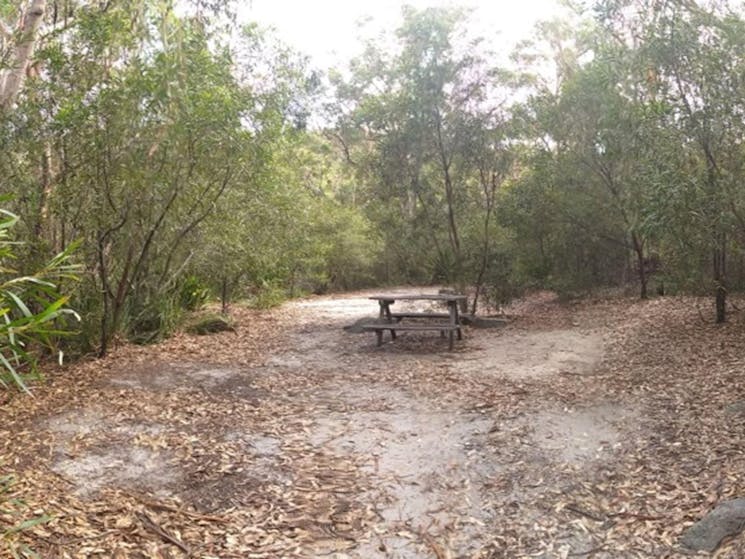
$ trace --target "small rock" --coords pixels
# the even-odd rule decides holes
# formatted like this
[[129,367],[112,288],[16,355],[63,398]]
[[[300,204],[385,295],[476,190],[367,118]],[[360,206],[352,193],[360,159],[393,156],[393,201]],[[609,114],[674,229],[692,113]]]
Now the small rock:
[[745,414],[745,400],[739,400],[728,405],[725,409],[726,412],[730,414],[737,415]]
[[235,331],[235,330],[228,320],[222,317],[208,317],[192,325],[188,328],[188,332],[200,335],[204,335],[227,331]]
[[745,498],[738,498],[721,503],[703,518],[686,530],[682,537],[681,542],[684,546],[692,550],[714,552],[725,538],[739,534],[745,527]]

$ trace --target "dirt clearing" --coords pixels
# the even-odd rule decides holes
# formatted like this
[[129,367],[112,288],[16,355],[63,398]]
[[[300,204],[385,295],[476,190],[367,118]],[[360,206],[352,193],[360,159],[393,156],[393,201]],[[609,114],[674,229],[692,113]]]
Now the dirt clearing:
[[[644,304],[629,300],[563,304],[544,294],[509,308],[510,320],[504,329],[468,329],[453,353],[435,333],[407,333],[377,349],[374,335],[346,333],[342,328],[377,310],[364,294],[300,300],[273,312],[236,311],[237,331],[206,337],[180,335],[160,346],[122,348],[109,358],[54,372],[32,400],[18,397],[4,407],[2,463],[19,477],[17,488],[29,503],[28,515],[43,511],[53,518],[22,537],[44,557],[334,557],[338,558],[677,557],[686,554],[677,542],[683,530],[721,500],[739,495],[745,479],[741,415],[732,411],[745,396],[741,372],[745,347],[737,322],[719,328],[702,323],[688,301],[669,299]],[[745,546],[736,538],[719,551],[719,557],[740,557]]]

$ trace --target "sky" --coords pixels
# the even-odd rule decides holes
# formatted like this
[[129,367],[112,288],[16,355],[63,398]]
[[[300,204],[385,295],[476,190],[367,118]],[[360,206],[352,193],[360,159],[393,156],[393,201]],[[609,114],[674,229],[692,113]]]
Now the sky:
[[[551,18],[563,13],[556,0],[464,0],[457,2],[440,0],[243,0],[239,16],[244,21],[255,21],[264,26],[273,26],[283,42],[310,56],[313,65],[321,69],[342,64],[360,52],[360,35],[369,36],[383,29],[395,29],[400,21],[401,8],[405,3],[420,9],[430,6],[445,6],[460,5],[475,9],[471,22],[471,33],[487,38],[497,50],[507,55],[517,42],[530,36],[533,25],[539,20]],[[367,18],[372,18],[368,24],[370,32],[361,32],[357,23]]]

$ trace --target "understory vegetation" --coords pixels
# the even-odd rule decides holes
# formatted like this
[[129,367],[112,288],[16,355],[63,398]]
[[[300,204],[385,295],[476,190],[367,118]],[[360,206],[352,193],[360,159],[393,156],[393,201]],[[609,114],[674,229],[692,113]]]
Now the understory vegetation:
[[225,313],[239,298],[263,308],[301,294],[405,283],[450,285],[471,292],[471,310],[502,304],[529,289],[551,289],[570,297],[609,287],[631,288],[642,298],[664,293],[710,294],[715,321],[726,320],[728,294],[745,288],[745,152],[745,15],[726,3],[599,0],[563,21],[546,22],[507,59],[489,51],[489,41],[469,33],[469,12],[453,8],[403,9],[397,30],[371,40],[347,67],[321,71],[256,25],[237,24],[233,4],[193,1],[187,6],[167,1],[0,0],[0,191],[8,219],[0,224],[1,241],[2,381],[23,384],[17,365],[24,371],[39,350],[24,342],[40,341],[56,351],[63,331],[67,351],[106,353],[118,338],[147,343],[165,337],[178,326],[181,314],[216,299]]

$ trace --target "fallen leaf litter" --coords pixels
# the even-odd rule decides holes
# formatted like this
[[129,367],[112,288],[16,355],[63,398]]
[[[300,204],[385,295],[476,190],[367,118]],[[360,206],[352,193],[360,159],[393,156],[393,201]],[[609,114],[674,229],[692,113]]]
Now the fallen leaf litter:
[[[691,557],[679,545],[682,532],[719,502],[743,495],[745,397],[743,316],[738,313],[723,327],[702,321],[696,308],[706,301],[673,297],[644,302],[627,299],[598,299],[565,305],[542,293],[509,308],[510,325],[498,330],[469,330],[451,354],[436,336],[409,333],[376,349],[373,336],[347,334],[340,328],[374,309],[363,293],[346,296],[310,298],[267,313],[236,309],[237,331],[203,337],[181,334],[155,347],[120,346],[110,357],[48,371],[48,383],[37,386],[35,399],[16,397],[3,406],[1,466],[18,480],[11,490],[27,502],[26,515],[49,513],[53,519],[18,536],[44,557],[57,558],[422,557],[596,557]],[[714,556],[731,559],[745,555],[745,541],[738,536],[722,545]],[[0,521],[15,525],[17,518],[0,511]]]

